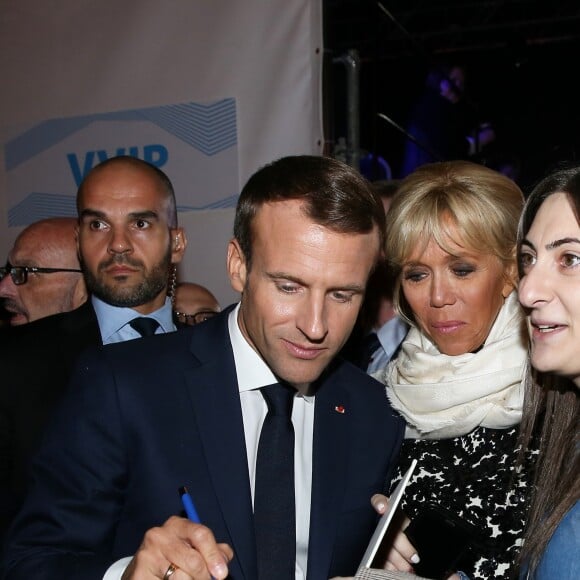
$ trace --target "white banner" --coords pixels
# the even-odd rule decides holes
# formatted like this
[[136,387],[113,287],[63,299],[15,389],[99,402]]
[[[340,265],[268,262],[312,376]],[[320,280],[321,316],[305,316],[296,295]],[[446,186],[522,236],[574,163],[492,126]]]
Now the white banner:
[[97,161],[124,152],[156,163],[168,174],[175,186],[181,224],[185,227],[190,242],[180,274],[181,279],[202,283],[215,293],[223,306],[236,299],[225,274],[225,252],[232,229],[234,202],[244,181],[260,166],[285,154],[322,153],[321,96],[322,36],[321,0],[243,0],[166,0],[162,3],[151,0],[87,0],[46,2],[0,0],[0,68],[4,88],[0,93],[0,141],[2,148],[0,179],[0,260],[4,259],[18,231],[28,223],[49,215],[71,215],[78,182]]
[[128,155],[142,159],[158,167],[171,176],[175,190],[192,194],[178,208],[178,212],[235,207],[238,189],[238,159],[235,106],[233,98],[207,104],[190,103],[54,120],[44,122],[18,136],[5,144],[5,168],[7,176],[8,227],[25,226],[39,219],[55,216],[76,216],[76,191],[87,173],[99,163],[117,155]]

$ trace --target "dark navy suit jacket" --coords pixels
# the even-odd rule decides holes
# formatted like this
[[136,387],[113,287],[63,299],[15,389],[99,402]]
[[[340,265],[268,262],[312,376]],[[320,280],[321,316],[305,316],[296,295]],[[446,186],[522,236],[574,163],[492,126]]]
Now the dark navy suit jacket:
[[[3,562],[5,578],[66,579],[100,579],[111,562],[136,552],[147,529],[162,524],[170,515],[183,515],[177,487],[188,486],[202,521],[212,529],[218,541],[230,544],[236,554],[229,567],[232,580],[255,580],[257,573],[252,508],[241,408],[233,356],[227,326],[228,309],[211,320],[179,332],[92,349],[81,356],[68,393],[58,411],[33,466],[34,479],[27,499],[10,533]],[[377,521],[369,497],[383,490],[395,465],[403,435],[403,422],[391,411],[382,385],[347,362],[337,361],[322,377],[316,394],[313,451],[312,502],[307,580],[326,580],[335,575],[353,575]]]
[[86,347],[103,345],[96,315],[89,299],[75,310],[46,317],[25,325],[9,328],[0,334],[0,469],[0,538],[2,537],[20,505],[28,483],[28,472],[30,457],[36,449],[46,424],[55,407],[64,394],[76,358]]

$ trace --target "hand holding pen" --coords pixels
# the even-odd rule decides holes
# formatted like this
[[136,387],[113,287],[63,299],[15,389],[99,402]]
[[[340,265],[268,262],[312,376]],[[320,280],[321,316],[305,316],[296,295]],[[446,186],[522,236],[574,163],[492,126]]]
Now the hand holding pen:
[[[192,499],[185,486],[183,486],[178,489],[185,512],[187,516],[190,521],[195,523],[202,524],[198,514],[195,506]],[[212,575],[212,580],[216,580],[215,579]]]
[[228,562],[233,558],[233,552],[229,544],[217,543],[211,530],[199,522],[199,518],[192,499],[183,486],[178,490],[188,519],[172,515],[161,527],[153,528],[147,531],[141,545],[123,575],[121,580],[128,580],[134,578],[160,578],[164,580],[178,580],[172,576],[178,571],[178,579],[208,580],[209,574],[216,580],[225,579],[228,575]]

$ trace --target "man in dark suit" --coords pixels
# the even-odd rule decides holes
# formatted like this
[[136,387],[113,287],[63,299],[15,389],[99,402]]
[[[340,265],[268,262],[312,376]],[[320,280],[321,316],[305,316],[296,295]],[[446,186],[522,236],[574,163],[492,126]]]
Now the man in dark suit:
[[[325,580],[334,575],[354,575],[377,521],[369,498],[384,488],[396,461],[403,434],[403,422],[391,410],[381,385],[351,364],[336,357],[354,326],[368,277],[380,256],[384,232],[384,209],[366,181],[352,168],[328,157],[300,156],[283,158],[260,169],[245,185],[237,206],[233,238],[228,245],[227,266],[233,288],[241,293],[241,302],[203,323],[175,333],[93,349],[80,358],[68,393],[34,463],[32,489],[13,527],[3,563],[5,578],[125,578],[174,578],[256,580]],[[277,512],[278,506],[257,506],[263,483],[262,451],[270,442],[261,437],[272,418],[271,388],[289,394],[290,445],[284,448],[292,459],[290,484],[291,512]],[[264,572],[264,535],[290,532],[289,549],[280,559],[291,559],[283,574]],[[178,489],[188,487],[203,525],[183,518]],[[263,511],[280,515],[272,527],[262,523]],[[270,488],[274,495],[289,479],[280,476]],[[270,461],[284,464],[281,446]]]
[[[79,307],[72,311],[42,318],[31,323],[3,330],[0,336],[0,367],[2,371],[2,388],[0,392],[0,457],[4,458],[0,470],[0,537],[18,509],[28,481],[28,463],[48,419],[64,392],[76,357],[86,348],[140,337],[139,332],[130,325],[134,318],[144,316],[153,319],[157,333],[175,331],[171,301],[168,295],[168,284],[176,264],[182,259],[187,242],[184,231],[178,227],[175,197],[171,183],[164,173],[146,162],[130,157],[116,157],[102,163],[93,169],[82,182],[77,195],[78,222],[76,236],[81,264],[91,296]],[[37,285],[36,277],[45,275],[31,272],[20,288]],[[21,253],[15,255],[13,266],[30,265],[16,259]]]

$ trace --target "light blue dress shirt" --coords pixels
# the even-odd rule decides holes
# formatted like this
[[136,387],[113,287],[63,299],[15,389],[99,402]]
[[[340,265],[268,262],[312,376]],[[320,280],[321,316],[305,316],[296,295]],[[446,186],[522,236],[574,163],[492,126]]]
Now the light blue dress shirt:
[[[107,344],[140,338],[142,336],[128,324],[135,318],[143,315],[131,308],[125,307],[116,307],[104,302],[95,296],[91,296],[91,301],[97,317],[103,344]],[[160,324],[155,333],[157,334],[176,331],[176,327],[173,321],[171,299],[167,297],[163,306],[159,309],[147,315],[155,320]]]
[[395,316],[384,324],[376,331],[381,347],[374,352],[366,370],[367,374],[371,374],[386,367],[388,363],[391,359],[408,332],[409,325],[398,316]]

